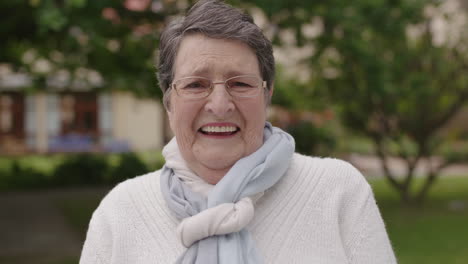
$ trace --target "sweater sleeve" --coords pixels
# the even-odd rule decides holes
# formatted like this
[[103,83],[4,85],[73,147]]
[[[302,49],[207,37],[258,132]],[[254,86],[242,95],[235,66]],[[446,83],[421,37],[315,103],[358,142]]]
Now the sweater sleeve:
[[387,234],[385,226],[378,207],[376,203],[372,189],[362,174],[348,162],[344,167],[346,178],[344,181],[346,187],[341,201],[340,218],[341,228],[349,263],[356,264],[394,264],[396,261],[390,241]]
[[382,219],[374,198],[374,197],[371,191],[363,208],[362,217],[355,222],[356,238],[349,246],[349,257],[350,263],[357,264],[370,264],[374,263],[385,264],[392,264],[397,263],[392,247],[385,229],[384,223]]

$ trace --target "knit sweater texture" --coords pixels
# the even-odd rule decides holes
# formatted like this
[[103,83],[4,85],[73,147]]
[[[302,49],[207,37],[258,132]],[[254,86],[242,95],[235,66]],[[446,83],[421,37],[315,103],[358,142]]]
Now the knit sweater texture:
[[[361,264],[390,264],[397,263],[371,189],[362,175],[351,164],[335,159],[322,159],[295,154],[286,173],[280,181],[266,192],[255,205],[255,215],[251,223],[247,226],[265,263]],[[151,173],[128,180],[118,185],[104,198],[92,217],[79,264],[102,263],[129,263],[136,264],[173,263],[186,250],[176,235],[176,229],[179,222],[167,207],[161,193],[159,177],[160,171]]]

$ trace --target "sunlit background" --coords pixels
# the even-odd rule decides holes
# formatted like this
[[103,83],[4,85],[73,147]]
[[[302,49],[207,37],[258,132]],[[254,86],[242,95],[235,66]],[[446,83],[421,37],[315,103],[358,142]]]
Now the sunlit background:
[[[269,112],[269,121],[293,134],[297,143],[296,150],[303,154],[344,158],[362,171],[372,185],[399,262],[403,264],[426,263],[468,263],[468,0],[332,0],[324,1],[294,0],[227,1],[249,12],[274,44],[277,69],[274,94]],[[156,78],[155,63],[160,32],[168,22],[183,13],[194,1],[184,0],[1,0],[0,8],[0,263],[77,263],[91,214],[107,191],[123,180],[158,169],[165,163],[160,150],[172,138]]]

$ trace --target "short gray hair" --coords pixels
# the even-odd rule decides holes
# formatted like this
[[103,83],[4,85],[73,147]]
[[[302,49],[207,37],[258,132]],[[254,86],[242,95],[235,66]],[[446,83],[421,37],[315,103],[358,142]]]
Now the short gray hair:
[[[174,64],[177,53],[184,34],[189,33],[201,33],[208,37],[237,40],[248,45],[256,54],[263,80],[267,82],[267,89],[271,90],[273,83],[275,72],[275,64],[273,54],[272,44],[264,35],[259,27],[254,23],[253,19],[250,15],[219,0],[200,0],[189,10],[184,18],[177,20],[171,22],[161,34],[159,48],[159,57],[157,65],[159,85],[164,95],[163,100],[165,107],[167,107],[171,84],[174,76]],[[271,99],[266,95],[267,101]]]

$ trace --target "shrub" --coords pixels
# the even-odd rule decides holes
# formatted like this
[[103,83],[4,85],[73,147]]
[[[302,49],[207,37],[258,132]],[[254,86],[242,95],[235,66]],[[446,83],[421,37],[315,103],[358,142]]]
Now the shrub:
[[17,157],[0,157],[0,191],[9,190],[30,189],[34,189],[67,186],[82,186],[115,184],[129,178],[144,174],[150,171],[161,168],[164,163],[164,159],[159,151],[154,151],[147,154],[149,160],[141,159],[139,154],[132,153],[116,154],[90,154],[90,153],[62,155],[36,155]]
[[53,174],[54,183],[59,186],[86,185],[90,185],[103,184],[105,181],[105,177],[110,169],[106,159],[102,156],[94,154],[78,154],[66,158],[65,161],[56,168]]
[[158,170],[162,168],[164,166],[165,162],[165,160],[162,154],[163,153],[159,153],[159,154],[156,159],[156,160],[152,165],[150,169],[154,170]]
[[120,159],[118,165],[111,170],[109,175],[108,182],[114,184],[136,176],[144,174],[148,172],[148,168],[144,162],[134,153],[125,153],[120,155]]
[[324,127],[318,127],[314,126],[311,122],[305,121],[300,121],[300,122],[290,125],[286,130],[292,135],[296,142],[296,151],[303,154],[312,155],[310,154],[319,155],[325,155],[329,154],[336,146],[336,140],[332,132],[328,129]]
[[1,178],[0,189],[32,189],[44,187],[49,184],[49,179],[46,174],[36,169],[28,167],[15,160],[11,162],[10,169],[3,172]]

